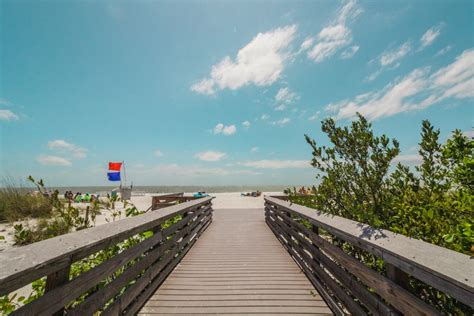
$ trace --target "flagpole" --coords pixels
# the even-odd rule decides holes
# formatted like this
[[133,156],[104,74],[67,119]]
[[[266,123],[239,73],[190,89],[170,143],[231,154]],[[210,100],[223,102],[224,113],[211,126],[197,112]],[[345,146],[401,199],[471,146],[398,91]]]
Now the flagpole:
[[126,176],[126,172],[125,163],[126,162],[122,161],[122,164],[124,171],[125,187],[127,185]]

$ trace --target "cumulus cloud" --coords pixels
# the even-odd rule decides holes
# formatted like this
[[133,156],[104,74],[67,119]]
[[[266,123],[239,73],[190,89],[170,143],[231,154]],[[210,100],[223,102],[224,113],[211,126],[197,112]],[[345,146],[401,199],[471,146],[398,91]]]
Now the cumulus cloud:
[[262,114],[260,118],[260,120],[265,120],[269,119],[269,115],[266,114]]
[[214,127],[213,132],[215,134],[222,134],[228,136],[235,134],[237,130],[235,125],[233,125],[225,126],[224,124],[220,123]]
[[242,122],[242,126],[246,129],[250,128],[251,124],[247,119],[246,121]]
[[257,161],[248,161],[239,163],[240,165],[259,169],[294,169],[311,168],[309,161],[305,160],[259,160]]
[[191,91],[193,91],[200,94],[210,95],[214,95],[216,91],[215,92],[214,83],[215,85],[214,80],[210,79],[202,79],[202,80],[196,83],[191,86]]
[[163,155],[162,151],[158,150],[155,150],[154,153],[155,156],[158,157],[162,157]]
[[200,152],[195,154],[195,158],[196,158],[203,161],[210,161],[214,162],[215,161],[219,161],[227,157],[227,154],[222,152],[214,151],[203,151],[205,152]]
[[4,109],[0,109],[0,120],[3,121],[10,121],[17,120],[19,119],[18,115],[11,111],[12,110]]
[[69,166],[72,164],[71,161],[65,158],[57,156],[47,155],[41,155],[37,157],[37,160],[40,164],[44,165],[59,166]]
[[87,149],[83,148],[71,143],[69,143],[64,140],[54,140],[52,141],[48,141],[48,145],[47,143],[48,148],[54,151],[65,154],[69,154],[70,155],[74,158],[81,159],[86,158],[87,154]]
[[259,149],[259,147],[255,146],[256,147],[252,147],[250,151],[253,153],[257,152]]
[[294,39],[297,28],[295,24],[283,27],[277,28],[268,32],[257,34],[246,46],[239,50],[234,61],[229,55],[220,62],[212,66],[210,77],[201,80],[191,86],[191,90],[200,94],[211,95],[215,94],[217,90],[229,89],[235,90],[247,85],[253,84],[257,86],[267,86],[272,84],[280,78],[285,66],[286,61],[290,56],[289,47]]
[[[340,10],[334,21],[329,25],[323,28],[317,36],[317,41],[315,45],[307,51],[307,57],[317,63],[321,62],[335,54],[338,51],[344,47],[348,46],[352,41],[352,32],[347,24],[358,16],[362,11],[357,4],[355,0],[350,0]],[[300,49],[303,49],[303,44],[305,48],[309,48],[313,42],[304,41]]]
[[280,104],[290,104],[299,99],[299,97],[296,93],[292,91],[287,87],[283,88],[280,88],[277,93],[275,97],[275,101]]
[[432,44],[440,34],[441,30],[444,25],[445,24],[441,23],[437,25],[432,27],[426,31],[420,39],[421,49],[422,49]]
[[329,104],[326,108],[327,111],[336,113],[336,118],[352,118],[358,112],[370,119],[376,119],[391,116],[399,113],[422,109],[440,102],[449,98],[461,99],[474,98],[474,49],[464,51],[461,55],[459,55],[453,63],[430,74],[430,68],[422,68],[416,69],[404,77],[389,84],[381,90],[368,92],[358,96],[351,100],[344,100],[340,102]]

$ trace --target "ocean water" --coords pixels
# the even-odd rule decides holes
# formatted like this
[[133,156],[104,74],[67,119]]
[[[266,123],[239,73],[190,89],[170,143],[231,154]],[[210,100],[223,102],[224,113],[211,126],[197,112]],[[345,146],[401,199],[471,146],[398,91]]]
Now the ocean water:
[[[212,193],[241,192],[249,192],[258,190],[262,192],[280,192],[290,187],[301,187],[301,185],[260,185],[250,186],[247,185],[243,186],[133,186],[133,193],[168,193],[191,192],[195,192],[202,191]],[[73,186],[69,187],[48,187],[48,189],[57,190],[62,194],[67,191],[86,193],[96,193],[103,194],[108,192],[117,187],[111,186]]]

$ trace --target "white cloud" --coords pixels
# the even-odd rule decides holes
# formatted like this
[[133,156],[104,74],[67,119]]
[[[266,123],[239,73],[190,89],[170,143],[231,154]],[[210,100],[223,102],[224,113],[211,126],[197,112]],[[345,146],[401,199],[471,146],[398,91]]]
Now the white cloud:
[[384,88],[378,91],[374,91],[363,94],[356,97],[352,100],[346,100],[326,106],[327,111],[336,113],[337,118],[352,118],[357,111],[370,119],[374,119],[391,116],[399,113],[422,109],[440,102],[449,98],[461,99],[470,98],[474,98],[474,49],[464,51],[454,62],[430,75],[429,68],[424,68],[416,69],[404,77],[389,84]]
[[435,57],[437,57],[443,55],[448,52],[452,49],[452,46],[451,45],[447,45],[447,46],[439,50],[435,55]]
[[222,152],[214,151],[206,151],[204,152],[200,152],[195,154],[195,158],[196,158],[203,161],[219,161],[227,157],[227,154]]
[[48,141],[47,147],[50,149],[60,153],[70,154],[74,158],[81,159],[86,158],[87,154],[87,149],[83,148],[71,143],[69,143],[63,140],[55,140],[51,141]]
[[300,49],[300,51],[298,52],[300,52],[304,51],[308,49],[312,46],[314,42],[314,38],[308,38],[301,44]]
[[227,55],[221,62],[212,66],[210,78],[205,78],[191,86],[192,91],[203,94],[212,95],[218,90],[228,89],[235,90],[247,85],[252,84],[259,86],[267,86],[272,84],[280,78],[285,67],[285,63],[291,54],[289,52],[289,47],[295,37],[296,29],[296,25],[288,26],[277,28],[268,32],[258,34],[244,47],[238,51],[235,61]]
[[403,164],[416,165],[420,164],[422,161],[422,157],[418,154],[407,154],[403,155],[399,155],[394,158],[392,162],[394,164],[401,163]]
[[216,91],[215,92],[214,84],[214,80],[210,79],[202,79],[202,80],[196,83],[191,86],[191,91],[193,91],[200,94],[210,95],[214,95]]
[[319,118],[320,112],[321,111],[318,111],[307,119],[310,121],[313,121]]
[[376,79],[379,75],[387,69],[394,69],[398,68],[401,64],[401,59],[403,58],[412,51],[412,45],[410,41],[408,41],[396,48],[391,50],[387,50],[375,59],[369,62],[371,63],[375,60],[380,64],[380,68],[365,78],[368,81],[372,81]]
[[291,119],[286,117],[286,118],[281,119],[276,121],[271,122],[272,125],[277,125],[281,127],[282,127],[288,124],[291,120]]
[[286,109],[286,105],[282,104],[281,104],[273,109],[276,111],[282,111]]
[[[307,53],[308,58],[318,63],[332,56],[339,50],[352,42],[352,33],[347,24],[350,20],[354,20],[362,11],[357,5],[355,0],[350,0],[340,10],[336,18],[332,23],[321,30],[317,37],[318,41]],[[305,47],[310,45],[304,42]]]
[[159,150],[155,150],[154,153],[155,156],[158,157],[162,157],[163,155],[163,153]]
[[265,120],[269,119],[269,115],[265,114],[262,114],[260,118],[261,120]]
[[440,35],[442,27],[445,24],[441,23],[437,25],[432,27],[426,31],[420,39],[421,46],[421,50],[422,49],[432,44],[436,38]]
[[44,165],[63,166],[69,166],[72,164],[71,161],[66,159],[62,157],[49,155],[41,155],[37,157],[37,161],[41,164]]
[[259,147],[255,146],[256,147],[252,147],[250,151],[253,153],[257,152],[259,149]]
[[280,88],[275,97],[276,102],[282,104],[290,104],[299,99],[299,97],[296,93],[292,91],[287,87],[283,88]]
[[18,115],[17,115],[11,111],[6,109],[0,109],[0,120],[7,121],[17,120],[19,119]]
[[412,48],[411,43],[407,41],[399,47],[393,50],[390,50],[383,53],[379,58],[379,62],[381,66],[388,66],[393,64],[398,61],[404,57],[410,52]]
[[474,138],[474,130],[466,130],[468,131],[464,131],[463,134],[465,136],[469,138]]
[[243,162],[239,163],[240,165],[259,169],[288,169],[292,168],[297,169],[307,168],[311,168],[309,161],[305,160],[259,160],[257,161],[251,161]]
[[214,127],[213,133],[216,134],[221,134],[228,136],[235,134],[237,130],[235,125],[233,125],[225,126],[224,124],[220,123]]
[[242,122],[242,126],[246,129],[250,128],[251,124],[247,119],[246,121]]
[[341,58],[344,59],[349,59],[353,57],[358,51],[360,47],[357,45],[353,45],[341,53]]

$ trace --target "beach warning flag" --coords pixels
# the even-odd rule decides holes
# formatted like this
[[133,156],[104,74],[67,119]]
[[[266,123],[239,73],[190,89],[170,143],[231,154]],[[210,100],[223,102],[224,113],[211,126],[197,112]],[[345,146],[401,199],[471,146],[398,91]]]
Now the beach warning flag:
[[111,171],[120,171],[122,164],[122,162],[109,162],[109,168],[107,168]]
[[121,179],[120,172],[108,172],[107,174],[109,182],[110,181],[121,181]]
[[121,177],[120,172],[122,164],[122,162],[109,162],[109,170],[107,174],[108,180],[111,181],[121,181]]

